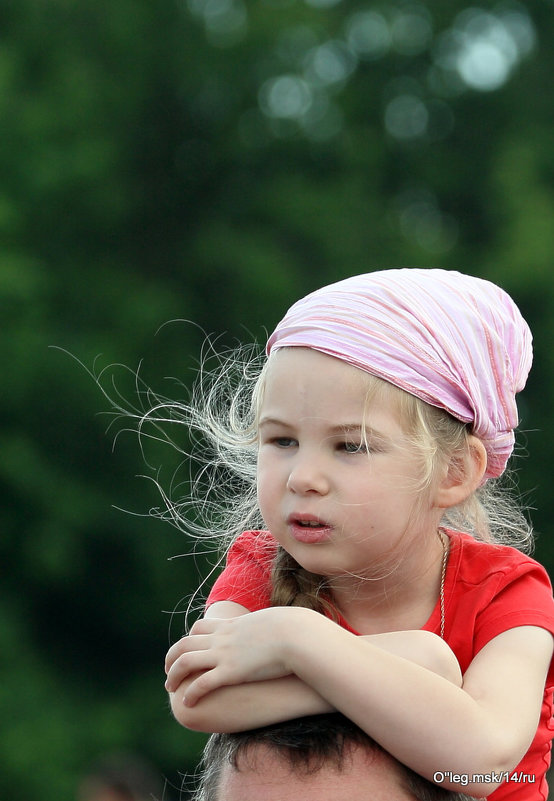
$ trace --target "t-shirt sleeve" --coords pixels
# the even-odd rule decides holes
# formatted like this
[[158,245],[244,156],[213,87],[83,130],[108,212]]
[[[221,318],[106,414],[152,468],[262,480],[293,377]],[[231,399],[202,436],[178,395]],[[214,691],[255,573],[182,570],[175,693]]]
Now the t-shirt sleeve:
[[276,542],[267,531],[247,531],[240,535],[229,550],[224,570],[216,580],[206,602],[206,607],[218,601],[232,601],[243,606],[252,612],[269,607],[271,592],[271,568],[277,547]]
[[[520,626],[536,626],[547,630],[554,635],[554,602],[551,583],[545,569],[538,563],[533,560],[526,560],[500,576],[495,594],[479,616],[475,632],[475,653],[502,632]],[[551,665],[550,679],[554,678],[554,672]]]

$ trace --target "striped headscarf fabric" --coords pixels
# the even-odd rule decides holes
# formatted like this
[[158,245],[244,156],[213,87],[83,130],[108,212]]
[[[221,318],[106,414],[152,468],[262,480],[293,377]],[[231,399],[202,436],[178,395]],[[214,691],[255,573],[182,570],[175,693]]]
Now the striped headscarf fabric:
[[510,296],[498,286],[486,280],[455,271],[436,269],[403,268],[379,271],[352,277],[324,287],[308,295],[293,305],[267,341],[267,353],[286,347],[308,347],[335,357],[389,382],[470,425],[472,432],[484,443],[488,458],[485,478],[501,476],[514,446],[514,429],[519,422],[515,396],[524,387],[532,362],[532,339],[530,329]]

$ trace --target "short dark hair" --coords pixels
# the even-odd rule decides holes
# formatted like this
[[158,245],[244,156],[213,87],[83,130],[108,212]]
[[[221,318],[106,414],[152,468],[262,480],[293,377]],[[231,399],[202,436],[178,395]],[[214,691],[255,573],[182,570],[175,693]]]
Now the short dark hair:
[[[238,769],[239,758],[246,758],[253,747],[262,745],[279,754],[294,769],[308,774],[317,772],[325,765],[332,764],[340,771],[351,747],[358,745],[370,753],[382,753],[383,749],[361,729],[340,713],[330,713],[297,719],[243,732],[212,735],[206,744],[200,768],[200,783],[192,801],[217,801],[222,772],[226,764]],[[399,777],[405,788],[418,801],[475,801],[471,797],[461,793],[450,791],[423,778],[405,766],[399,763]]]

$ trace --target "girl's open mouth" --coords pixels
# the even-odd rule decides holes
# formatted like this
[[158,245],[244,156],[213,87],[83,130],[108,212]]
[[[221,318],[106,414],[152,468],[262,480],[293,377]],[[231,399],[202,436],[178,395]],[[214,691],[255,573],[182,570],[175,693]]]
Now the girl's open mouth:
[[325,541],[329,539],[332,528],[325,522],[313,517],[303,516],[290,516],[288,522],[290,532],[293,538],[300,542],[312,544]]

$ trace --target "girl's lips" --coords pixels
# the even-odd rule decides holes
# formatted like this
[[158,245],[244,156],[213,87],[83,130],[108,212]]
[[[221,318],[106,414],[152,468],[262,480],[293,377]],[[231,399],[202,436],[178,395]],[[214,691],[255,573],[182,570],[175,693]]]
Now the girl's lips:
[[328,540],[331,534],[332,529],[328,524],[311,516],[297,515],[299,516],[291,515],[288,520],[289,530],[293,538],[299,542],[310,544],[314,544]]

